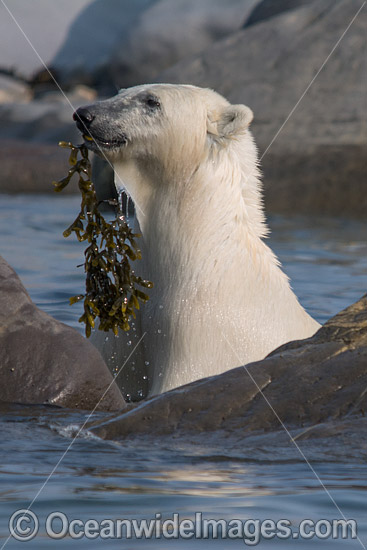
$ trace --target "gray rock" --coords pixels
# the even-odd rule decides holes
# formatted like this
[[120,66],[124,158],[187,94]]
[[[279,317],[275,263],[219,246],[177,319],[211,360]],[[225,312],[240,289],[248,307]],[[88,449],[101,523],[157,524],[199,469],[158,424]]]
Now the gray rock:
[[[29,78],[43,66],[40,57],[46,65],[50,65],[52,59],[64,41],[71,24],[78,14],[92,0],[63,0],[63,2],[51,2],[47,0],[32,0],[31,4],[22,0],[11,0],[0,4],[0,69],[14,70],[16,74]],[[13,17],[9,15],[9,9]]]
[[149,82],[154,82],[160,71],[189,56],[198,54],[214,42],[239,29],[259,0],[228,0],[224,3],[220,0],[158,0],[146,8],[142,13],[139,19],[117,48],[111,60],[112,76],[118,85],[126,87]]
[[[51,62],[63,84],[70,85],[78,81],[97,86],[111,95],[118,88],[153,81],[158,73],[167,67],[188,55],[197,54],[214,41],[240,28],[259,0],[229,0],[225,4],[220,0],[137,0],[133,2],[126,0],[96,0],[84,9],[75,20],[64,43]],[[93,40],[89,30],[93,28]]]
[[65,96],[58,91],[46,93],[41,97],[27,103],[16,102],[0,105],[0,139],[17,139],[43,143],[50,143],[57,144],[59,140],[71,141],[75,140],[80,141],[81,137],[72,118],[73,112],[81,105],[95,101],[95,92],[83,86],[78,86]]
[[0,401],[27,404],[50,404],[79,409],[92,409],[98,404],[97,410],[119,410],[124,409],[125,403],[107,367],[96,349],[75,330],[54,319],[40,310],[34,305],[17,275],[4,259],[0,257]]
[[246,27],[260,22],[275,16],[285,11],[292,10],[304,5],[311,3],[314,0],[278,0],[275,2],[272,0],[263,0],[257,4],[246,21],[244,26]]
[[101,87],[107,87],[110,94],[115,85],[126,86],[150,80],[160,71],[187,55],[198,53],[212,42],[241,27],[259,0],[230,0],[224,3],[219,0],[134,0],[65,0],[61,4],[44,0],[32,0],[32,9],[27,9],[23,0],[13,0],[6,6],[0,3],[0,69],[14,70],[16,74],[29,78],[44,68],[43,63],[52,69],[62,86],[83,82],[89,84],[98,82]]
[[115,54],[117,49],[124,46],[135,26],[142,12],[157,0],[154,0],[111,0],[95,0],[87,5],[78,15],[73,22],[63,43],[51,62],[52,67],[56,68],[62,85],[68,85],[82,82],[93,85],[97,80],[102,86],[107,84],[111,88],[114,84],[111,78],[110,69],[111,59]]
[[[61,179],[66,175],[68,168],[68,153],[65,149],[61,149],[56,142],[52,145],[46,144],[33,143],[23,140],[8,140],[0,139],[0,193],[54,193],[54,187],[52,181]],[[72,182],[61,192],[64,194],[75,193],[79,193],[77,182]]]
[[[255,116],[252,128],[260,151],[264,176],[266,208],[278,211],[318,212],[331,214],[364,215],[367,207],[367,196],[363,189],[367,165],[364,151],[367,144],[367,127],[365,115],[365,79],[367,60],[365,53],[365,32],[367,11],[363,8],[295,110],[291,112],[325,61],[361,6],[361,2],[344,0],[321,0],[278,15],[252,25],[216,43],[199,56],[183,61],[159,75],[159,82],[185,82],[216,89],[233,103],[245,103],[251,107]],[[289,119],[269,149],[269,145],[290,114]]]
[[[77,129],[72,118],[73,111],[81,105],[95,101],[95,91],[79,85],[69,93],[67,99],[59,92],[49,92],[34,100],[26,103],[20,101],[0,105],[0,192],[10,193],[31,192],[53,193],[52,181],[60,179],[65,176],[68,169],[68,153],[58,147],[58,141],[71,141],[76,144],[82,141],[80,133]],[[67,186],[64,193],[79,193],[77,184]]]
[[4,103],[19,102],[28,102],[32,97],[32,93],[30,87],[25,83],[20,80],[4,74],[0,74],[0,104]]
[[360,416],[365,414],[367,401],[367,295],[328,321],[312,338],[287,344],[277,349],[264,360],[186,385],[126,409],[127,412],[91,427],[93,432],[106,439],[122,439],[126,437],[175,434],[178,438],[212,432],[222,433],[227,439],[231,437],[241,438],[254,434],[279,430],[281,421],[288,429],[296,429],[298,439],[327,434],[329,425],[332,434],[335,429],[341,430],[344,420],[347,426],[359,425]]

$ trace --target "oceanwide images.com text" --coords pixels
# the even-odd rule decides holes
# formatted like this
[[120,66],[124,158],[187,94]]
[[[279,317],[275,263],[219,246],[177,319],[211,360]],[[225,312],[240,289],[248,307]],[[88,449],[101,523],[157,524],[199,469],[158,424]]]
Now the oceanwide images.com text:
[[160,513],[149,519],[84,519],[70,518],[61,511],[55,511],[48,514],[43,521],[31,510],[23,509],[14,512],[9,521],[9,530],[11,537],[19,541],[27,541],[35,538],[38,534],[47,536],[55,540],[67,537],[74,539],[134,539],[241,539],[247,546],[256,546],[262,540],[267,540],[276,538],[284,540],[289,539],[319,540],[330,539],[357,539],[357,525],[355,520],[336,519],[332,520],[322,519],[318,520],[304,519],[297,525],[286,519],[281,519],[276,521],[269,519],[248,519],[244,520],[236,519],[210,519],[204,518],[201,512],[196,512],[193,518],[180,518],[179,513],[173,513],[171,517],[163,519]]

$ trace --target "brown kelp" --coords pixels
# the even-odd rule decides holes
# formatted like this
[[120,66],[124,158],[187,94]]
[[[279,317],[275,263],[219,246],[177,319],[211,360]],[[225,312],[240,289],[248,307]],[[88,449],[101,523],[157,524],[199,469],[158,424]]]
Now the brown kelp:
[[150,297],[138,287],[152,288],[152,283],[137,276],[129,263],[142,258],[136,240],[140,235],[133,233],[122,212],[120,201],[112,201],[116,209],[116,218],[109,223],[99,211],[99,203],[92,180],[92,171],[87,148],[84,144],[76,146],[69,142],[59,142],[61,147],[70,149],[68,174],[61,181],[53,182],[56,192],[60,192],[68,185],[75,173],[79,175],[78,185],[81,195],[81,206],[79,214],[69,227],[63,233],[64,237],[68,237],[74,232],[79,242],[87,241],[88,245],[84,253],[85,257],[84,268],[86,274],[85,293],[70,297],[70,304],[84,300],[84,312],[78,321],[85,323],[85,333],[88,338],[95,325],[95,318],[99,319],[98,329],[105,331],[112,330],[117,335],[119,327],[125,331],[129,330],[131,317],[135,318],[141,302],[146,302]]

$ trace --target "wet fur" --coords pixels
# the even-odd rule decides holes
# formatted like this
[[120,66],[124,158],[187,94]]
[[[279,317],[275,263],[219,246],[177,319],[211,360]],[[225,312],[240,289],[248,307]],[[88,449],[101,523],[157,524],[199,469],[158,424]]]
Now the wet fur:
[[[126,366],[121,384],[124,390],[135,397],[144,376],[144,365],[148,363],[149,394],[153,394],[260,359],[285,342],[310,336],[320,327],[301,307],[273,253],[263,240],[268,231],[264,216],[256,148],[249,127],[252,117],[250,109],[242,105],[231,105],[221,96],[211,90],[181,85],[145,85],[122,91],[118,96],[90,107],[95,116],[89,132],[112,140],[123,140],[119,146],[103,148],[103,152],[114,166],[116,188],[125,187],[135,203],[138,223],[142,234],[141,245],[143,258],[139,271],[155,285],[148,303],[142,307],[136,330],[127,337],[136,342],[140,335],[145,334],[135,358],[134,375]],[[117,354],[115,365],[120,365],[130,349],[126,346],[126,335],[112,342]],[[148,96],[158,99],[159,106],[148,108]],[[105,355],[111,355],[111,335],[109,344],[103,343]]]

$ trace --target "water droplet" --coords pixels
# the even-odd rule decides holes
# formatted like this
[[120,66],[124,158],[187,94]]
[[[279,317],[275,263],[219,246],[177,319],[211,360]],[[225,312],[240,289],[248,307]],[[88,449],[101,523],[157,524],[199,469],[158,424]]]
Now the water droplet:
[[145,375],[143,376],[143,380],[147,380],[148,377]]
[[147,366],[151,363],[149,361],[145,361],[145,365]]
[[129,346],[133,343],[132,342],[130,339],[127,343],[128,347]]
[[159,329],[157,330],[158,334],[161,334],[162,330],[161,332],[161,329]]

